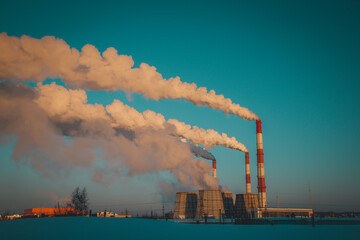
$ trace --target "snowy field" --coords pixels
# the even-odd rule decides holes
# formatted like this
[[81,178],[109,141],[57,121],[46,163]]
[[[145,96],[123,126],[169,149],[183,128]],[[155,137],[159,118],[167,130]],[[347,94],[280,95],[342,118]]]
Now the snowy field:
[[184,224],[161,220],[140,219],[132,218],[125,219],[117,218],[75,217],[52,218],[24,219],[0,222],[0,239],[60,239],[179,239],[184,240],[195,239],[199,240],[204,239],[216,239],[220,240],[239,239],[245,238],[250,239],[325,239],[360,239],[360,225],[336,226],[316,226],[316,227],[297,225],[208,225]]

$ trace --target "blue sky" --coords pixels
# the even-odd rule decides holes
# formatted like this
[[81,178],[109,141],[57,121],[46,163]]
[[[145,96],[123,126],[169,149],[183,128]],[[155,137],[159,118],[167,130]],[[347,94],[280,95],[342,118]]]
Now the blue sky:
[[[280,206],[308,207],[308,186],[311,185],[314,209],[323,210],[360,210],[360,159],[358,154],[360,129],[359,125],[360,53],[360,1],[247,1],[121,1],[94,3],[90,1],[3,1],[0,5],[0,31],[15,36],[27,35],[37,38],[49,35],[64,39],[69,45],[78,49],[89,43],[103,51],[110,46],[116,48],[119,54],[132,55],[136,66],[143,62],[153,66],[166,78],[179,76],[182,81],[189,82],[212,89],[256,113],[263,120],[264,156],[266,181],[269,206],[275,206],[278,193]],[[3,190],[1,194],[0,209],[22,209],[26,207],[46,206],[54,204],[47,193],[51,191],[61,197],[72,191],[76,185],[88,186],[93,209],[135,207],[134,202],[148,204],[149,208],[158,209],[163,199],[158,194],[157,175],[139,176],[126,182],[118,181],[108,187],[91,182],[91,175],[84,170],[73,171],[66,178],[54,179],[42,178],[39,173],[27,166],[21,165],[17,166],[11,158],[12,145],[0,145],[0,186]],[[161,113],[167,118],[174,118],[206,129],[211,128],[235,137],[249,148],[252,179],[252,191],[256,193],[256,146],[255,123],[243,120],[238,117],[224,115],[221,111],[203,107],[197,107],[183,100],[149,100],[135,93],[129,101],[121,90],[112,93],[88,91],[89,103],[109,104],[117,98],[140,111],[148,109]],[[244,153],[220,147],[211,150],[217,159],[218,175],[221,184],[225,185],[234,193],[243,193],[245,189]],[[166,173],[160,173],[166,179],[172,178]]]

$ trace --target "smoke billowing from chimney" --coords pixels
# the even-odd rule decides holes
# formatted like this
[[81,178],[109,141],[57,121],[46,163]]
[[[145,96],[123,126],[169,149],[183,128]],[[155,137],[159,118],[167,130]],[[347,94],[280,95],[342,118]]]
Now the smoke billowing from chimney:
[[216,160],[214,156],[209,152],[203,148],[202,148],[191,143],[190,142],[190,146],[192,153],[194,153],[195,156],[204,158],[210,160],[212,160],[213,173],[213,177],[215,178],[217,177]]
[[194,146],[196,145],[190,143],[190,147],[192,154],[193,152],[195,156],[204,158],[210,160],[216,160],[214,156],[214,155],[202,148],[198,146]]
[[124,104],[118,100],[116,100],[110,105],[106,106],[106,110],[111,116],[114,121],[114,126],[132,130],[136,128],[145,127],[150,127],[156,129],[166,129],[174,135],[182,137],[187,139],[194,143],[202,145],[209,148],[217,146],[221,146],[245,152],[248,151],[244,145],[237,141],[235,137],[229,137],[224,133],[220,134],[216,131],[212,129],[207,129],[207,130],[193,126],[188,125],[175,119],[166,120],[162,114],[147,110],[142,113],[138,112],[136,109]]
[[173,119],[166,120],[162,114],[147,110],[142,113],[118,100],[114,100],[112,104],[106,106],[106,110],[101,104],[87,104],[87,96],[85,90],[69,90],[54,83],[47,85],[43,85],[38,83],[39,97],[36,101],[48,114],[52,118],[56,117],[59,121],[64,122],[78,120],[87,120],[102,119],[111,122],[111,125],[115,128],[127,129],[132,131],[141,128],[151,128],[155,130],[160,130],[167,131],[169,134],[185,138],[196,144],[199,144],[209,148],[217,146],[222,146],[240,151],[247,152],[246,147],[241,143],[237,141],[235,137],[229,137],[224,133],[220,134],[216,131],[212,129],[203,129],[196,126],[191,126],[177,120]]
[[[101,105],[86,104],[86,93],[82,90],[54,89],[60,86],[52,85],[47,86],[52,93],[45,96],[41,84],[37,90],[20,84],[16,85],[5,82],[0,84],[0,142],[11,141],[14,145],[12,157],[18,164],[28,165],[38,170],[46,177],[55,177],[65,175],[70,169],[85,168],[93,172],[93,180],[107,184],[111,184],[115,179],[124,176],[131,176],[162,171],[168,171],[174,175],[181,184],[199,187],[217,188],[217,182],[210,174],[212,170],[211,165],[200,159],[194,159],[188,144],[180,142],[174,137],[170,135],[167,129],[161,130],[156,130],[152,128],[143,128],[135,129],[131,139],[123,135],[112,126],[111,118]],[[101,168],[95,163],[95,159],[102,161]],[[64,139],[63,133],[70,137]]]
[[221,110],[225,113],[230,113],[248,120],[256,120],[259,118],[248,109],[232,102],[229,98],[216,94],[214,90],[209,91],[204,87],[198,87],[193,83],[182,82],[179,77],[164,79],[161,74],[157,72],[155,67],[150,66],[145,63],[141,63],[139,68],[134,68],[134,62],[131,56],[122,55],[118,55],[117,50],[111,47],[106,50],[101,54],[93,45],[87,44],[79,51],[69,46],[65,41],[51,36],[46,36],[41,39],[37,39],[24,35],[21,38],[9,36],[5,33],[0,33],[0,79],[25,81],[30,80],[42,81],[48,78],[60,78],[69,86],[73,85],[92,90],[107,90],[111,91],[119,89],[126,91],[139,93],[156,100],[169,98],[174,99],[182,98],[198,106],[206,106],[215,109]]

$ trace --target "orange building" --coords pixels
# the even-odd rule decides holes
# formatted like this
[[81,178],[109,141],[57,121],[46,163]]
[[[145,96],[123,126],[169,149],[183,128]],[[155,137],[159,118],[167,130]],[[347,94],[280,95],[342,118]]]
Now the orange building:
[[24,216],[43,216],[68,215],[85,215],[86,213],[86,211],[78,211],[74,209],[76,208],[33,208],[29,209],[25,209],[24,212]]

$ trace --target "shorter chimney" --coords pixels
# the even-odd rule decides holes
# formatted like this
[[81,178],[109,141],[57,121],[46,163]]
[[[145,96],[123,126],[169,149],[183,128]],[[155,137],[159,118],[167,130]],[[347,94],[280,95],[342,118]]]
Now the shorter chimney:
[[245,152],[245,162],[246,178],[246,194],[251,194],[251,188],[250,171],[249,156],[249,152]]
[[217,177],[216,170],[216,160],[212,160],[213,171],[213,175],[215,179]]

